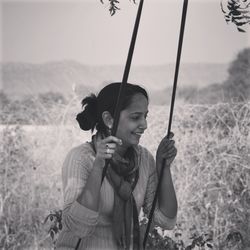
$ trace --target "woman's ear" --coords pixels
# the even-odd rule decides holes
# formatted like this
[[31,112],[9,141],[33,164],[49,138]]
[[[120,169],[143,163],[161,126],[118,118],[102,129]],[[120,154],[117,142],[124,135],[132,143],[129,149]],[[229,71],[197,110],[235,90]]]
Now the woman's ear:
[[113,125],[113,118],[110,113],[109,111],[104,111],[102,114],[102,118],[104,123],[107,128],[111,129]]

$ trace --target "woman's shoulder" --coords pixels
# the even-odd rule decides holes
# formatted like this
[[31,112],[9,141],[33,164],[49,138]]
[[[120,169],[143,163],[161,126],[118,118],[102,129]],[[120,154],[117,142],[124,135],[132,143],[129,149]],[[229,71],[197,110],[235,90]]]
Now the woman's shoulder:
[[84,143],[79,145],[72,148],[67,154],[62,165],[62,174],[63,184],[67,183],[67,182],[70,177],[78,179],[84,178],[91,170],[93,165],[93,163],[95,156],[92,148],[91,147],[90,143]]
[[69,158],[75,160],[82,161],[86,161],[86,159],[89,159],[94,158],[95,153],[94,152],[93,148],[90,142],[86,142],[72,148],[68,153],[66,158]]

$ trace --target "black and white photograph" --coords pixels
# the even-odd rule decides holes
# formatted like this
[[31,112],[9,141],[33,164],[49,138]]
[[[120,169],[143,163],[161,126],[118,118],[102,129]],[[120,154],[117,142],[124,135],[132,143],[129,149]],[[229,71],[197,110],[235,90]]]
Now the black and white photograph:
[[8,250],[100,250],[250,250],[250,0],[0,0],[0,250]]

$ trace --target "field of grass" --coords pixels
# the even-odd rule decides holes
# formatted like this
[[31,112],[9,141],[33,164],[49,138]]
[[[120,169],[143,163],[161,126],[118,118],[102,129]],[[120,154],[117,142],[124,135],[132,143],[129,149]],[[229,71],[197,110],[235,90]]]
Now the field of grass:
[[[172,166],[172,171],[178,199],[179,207],[177,226],[172,232],[162,233],[180,244],[180,248],[190,245],[194,238],[203,235],[211,237],[214,249],[245,249],[250,248],[250,103],[237,103],[235,104],[197,105],[177,105],[176,107],[172,130],[175,134],[175,138],[178,154]],[[72,147],[90,139],[91,134],[81,131],[74,119],[77,103],[70,103],[56,115],[55,120],[60,119],[60,124],[45,126],[31,125],[27,126],[9,125],[1,126],[0,137],[2,142],[0,148],[0,249],[53,249],[52,241],[48,233],[48,225],[42,223],[51,210],[62,208],[61,173],[61,168],[65,155]],[[157,106],[151,106],[148,121],[148,128],[140,144],[145,146],[154,154],[158,144],[167,129],[167,123],[169,107]],[[209,249],[204,247],[196,249]]]

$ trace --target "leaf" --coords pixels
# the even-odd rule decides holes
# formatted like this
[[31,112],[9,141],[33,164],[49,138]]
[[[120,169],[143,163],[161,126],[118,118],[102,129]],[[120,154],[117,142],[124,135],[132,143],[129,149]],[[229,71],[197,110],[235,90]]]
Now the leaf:
[[240,20],[244,18],[243,16],[233,16],[233,20]]
[[212,245],[208,243],[207,246],[208,247],[212,249],[214,247]]
[[249,13],[249,10],[240,9],[240,13],[242,14],[246,14]]
[[49,216],[50,215],[46,216],[46,218],[45,218],[43,223],[45,224],[48,220]]
[[221,9],[224,14],[226,14],[226,11],[224,11],[223,6],[221,1],[220,3]]
[[237,26],[241,26],[247,24],[247,22],[236,22],[236,24]]
[[238,27],[237,28],[239,32],[244,32],[245,34],[246,31]]
[[54,238],[54,233],[51,229],[50,234],[51,237],[53,241]]

